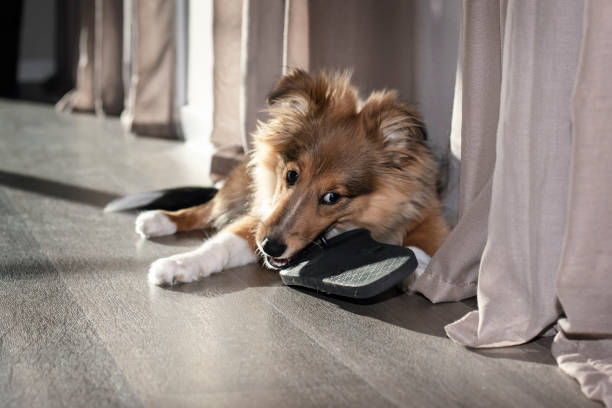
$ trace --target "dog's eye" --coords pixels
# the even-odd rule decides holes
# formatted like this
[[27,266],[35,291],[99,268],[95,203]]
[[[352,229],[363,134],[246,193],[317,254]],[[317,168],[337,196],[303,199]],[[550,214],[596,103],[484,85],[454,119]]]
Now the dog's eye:
[[286,174],[286,181],[288,186],[292,186],[297,182],[298,176],[299,176],[297,172],[292,170],[288,170]]
[[336,193],[330,192],[323,195],[320,199],[320,203],[324,205],[331,205],[335,204],[341,199],[341,195]]

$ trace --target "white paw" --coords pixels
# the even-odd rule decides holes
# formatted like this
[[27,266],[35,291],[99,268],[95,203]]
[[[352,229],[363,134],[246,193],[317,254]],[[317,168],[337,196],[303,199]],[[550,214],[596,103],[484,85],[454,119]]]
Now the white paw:
[[158,285],[173,285],[177,283],[185,283],[193,281],[198,278],[198,271],[194,266],[175,258],[163,258],[157,260],[151,264],[148,275],[148,281],[153,284]]
[[158,211],[147,211],[138,215],[135,222],[135,231],[141,236],[145,238],[174,234],[177,229],[176,225],[165,215]]
[[414,272],[404,279],[402,286],[403,290],[409,293],[415,293],[411,288],[413,283],[422,275],[431,261],[431,257],[421,249],[417,247],[411,246],[409,248],[413,251],[417,260],[418,265]]
[[185,283],[209,276],[210,274],[219,272],[224,269],[243,265],[254,262],[257,258],[245,240],[231,233],[222,232],[207,241],[196,250],[166,258],[159,259],[151,264],[148,276],[149,283],[160,285],[172,285],[178,283]]
[[418,264],[417,269],[413,272],[416,278],[420,277],[428,266],[431,260],[431,257],[421,249],[417,247],[411,246],[409,248],[413,251],[417,260]]

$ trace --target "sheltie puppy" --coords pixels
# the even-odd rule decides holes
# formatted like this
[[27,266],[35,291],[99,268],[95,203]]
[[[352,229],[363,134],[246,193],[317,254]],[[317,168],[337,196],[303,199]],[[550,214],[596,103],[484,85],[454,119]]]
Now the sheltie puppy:
[[269,121],[259,123],[254,135],[254,150],[248,154],[246,160],[229,175],[223,187],[211,202],[174,212],[150,211],[140,214],[136,221],[136,232],[145,237],[166,235],[181,231],[213,228],[218,232],[193,251],[157,260],[149,267],[149,282],[160,285],[190,282],[223,270],[261,260],[268,268],[281,269],[301,250],[323,235],[328,237],[343,231],[361,227],[370,230],[374,239],[386,243],[416,247],[431,255],[439,248],[450,230],[441,213],[441,205],[437,194],[438,166],[427,145],[424,127],[419,115],[411,106],[400,103],[395,92],[374,92],[364,102],[360,101],[348,74],[321,74],[312,76],[301,70],[293,70],[279,81],[268,97]]

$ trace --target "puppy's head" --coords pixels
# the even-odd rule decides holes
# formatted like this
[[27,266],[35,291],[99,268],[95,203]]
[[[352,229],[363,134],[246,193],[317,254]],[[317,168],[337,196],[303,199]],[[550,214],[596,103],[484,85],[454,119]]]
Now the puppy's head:
[[411,168],[431,159],[424,142],[422,125],[416,113],[408,106],[398,103],[395,93],[384,92],[372,94],[360,108],[356,92],[349,82],[349,74],[311,76],[303,71],[296,70],[281,79],[269,96],[270,118],[266,123],[260,123],[255,136],[255,150],[252,163],[256,187],[255,206],[261,221],[256,233],[257,246],[264,253],[267,265],[277,269],[287,264],[290,258],[317,238],[335,227],[342,229],[365,227],[371,230],[375,238],[390,242],[396,241],[401,225],[415,208],[411,201],[423,200],[421,190],[428,190],[435,185],[435,168],[429,177],[409,172]]

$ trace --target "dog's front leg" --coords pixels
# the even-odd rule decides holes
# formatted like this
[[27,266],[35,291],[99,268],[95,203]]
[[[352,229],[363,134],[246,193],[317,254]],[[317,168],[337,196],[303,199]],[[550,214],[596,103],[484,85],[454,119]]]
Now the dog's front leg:
[[257,260],[254,233],[256,226],[256,219],[248,216],[244,216],[228,226],[206,241],[196,250],[166,258],[159,259],[151,264],[148,277],[151,283],[159,285],[172,285],[176,283],[187,283],[220,271],[254,262]]

